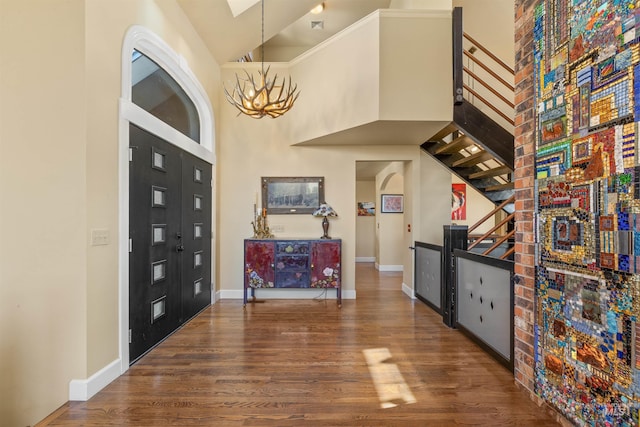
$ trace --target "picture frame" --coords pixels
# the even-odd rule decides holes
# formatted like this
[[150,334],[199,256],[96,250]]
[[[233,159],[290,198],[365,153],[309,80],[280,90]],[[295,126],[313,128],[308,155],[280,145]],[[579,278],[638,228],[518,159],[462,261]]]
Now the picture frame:
[[373,202],[357,202],[357,215],[360,216],[375,216],[375,203]]
[[403,195],[399,194],[381,194],[381,213],[403,213]]
[[262,203],[263,211],[270,215],[279,214],[311,214],[319,208],[320,204],[325,202],[324,193],[324,177],[261,177]]
[[466,208],[467,204],[466,185],[465,183],[452,183],[452,192],[451,199],[452,207],[451,220],[466,220]]

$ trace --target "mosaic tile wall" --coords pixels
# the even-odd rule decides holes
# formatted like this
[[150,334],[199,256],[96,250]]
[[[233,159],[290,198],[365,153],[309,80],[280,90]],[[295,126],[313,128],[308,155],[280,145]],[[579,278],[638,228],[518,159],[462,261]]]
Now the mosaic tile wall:
[[536,272],[535,392],[577,424],[604,426],[637,426],[640,403],[640,325],[636,320],[640,311],[640,173],[637,136],[640,111],[640,0],[543,0],[536,5],[534,24],[534,71],[537,126],[536,141],[536,162],[538,267]]

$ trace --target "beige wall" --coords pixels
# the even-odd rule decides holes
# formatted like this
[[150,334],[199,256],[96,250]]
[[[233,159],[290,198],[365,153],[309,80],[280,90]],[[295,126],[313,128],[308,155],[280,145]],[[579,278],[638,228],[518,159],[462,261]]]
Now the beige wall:
[[3,1],[0,5],[0,174],[2,201],[0,209],[0,230],[2,237],[0,253],[0,420],[6,426],[24,426],[36,422],[66,401],[69,379],[86,374],[86,281],[87,277],[86,238],[87,197],[86,192],[86,103],[84,35],[84,2],[80,0],[55,2],[35,1]]
[[379,106],[379,115],[381,120],[425,120],[446,122],[451,120],[453,108],[452,63],[452,52],[451,35],[452,21],[450,11],[411,11],[384,14],[380,21]]
[[[361,258],[375,258],[375,250],[376,246],[375,241],[375,224],[376,226],[375,216],[357,216],[356,221],[356,259]],[[375,181],[356,181],[356,202],[374,202],[377,213],[380,207],[379,200],[376,198]]]
[[[404,270],[404,252],[409,249],[404,247],[404,235],[405,213],[410,216],[410,211],[405,208],[403,213],[382,213],[382,205],[376,212],[377,249],[376,264],[380,270],[399,271]],[[393,162],[379,173],[376,177],[377,200],[381,200],[382,194],[396,194],[405,195],[405,167],[404,162]],[[408,197],[404,197],[405,201],[412,196],[408,191]]]
[[[514,62],[514,19],[515,11],[514,0],[453,0],[453,7],[463,7],[463,21],[465,31],[482,44],[489,49],[501,59],[513,68]],[[499,25],[487,25],[488,22],[499,23]]]
[[451,224],[451,184],[452,176],[451,172],[429,155],[423,152],[420,156],[420,184],[419,212],[422,226],[419,228],[415,228],[416,235],[415,240],[425,243],[429,243],[439,245],[443,245],[443,226]]
[[[2,200],[0,225],[3,237],[0,261],[0,391],[0,419],[3,425],[30,425],[40,420],[68,400],[70,380],[86,379],[118,358],[118,205],[118,100],[120,96],[121,54],[124,33],[131,24],[141,24],[155,32],[184,57],[214,100],[218,99],[219,69],[191,28],[178,7],[172,1],[118,0],[103,2],[30,0],[0,2],[0,120],[0,181]],[[109,230],[109,245],[90,246],[90,232],[94,229]]]
[[[452,120],[451,42],[451,13],[439,11],[389,11],[382,10],[367,16],[350,27],[300,56],[290,63],[290,75],[304,94],[297,101],[297,108],[288,113],[296,118],[298,111],[314,110],[322,120],[292,120],[289,133],[292,143],[299,143],[330,134],[383,120],[397,120],[422,122],[425,135],[429,129],[435,132]],[[422,134],[415,141],[389,141],[390,144],[421,143]],[[335,114],[335,104],[343,106],[339,114]],[[339,79],[326,78],[333,75],[340,75]],[[416,96],[417,92],[429,96]],[[279,66],[283,64],[273,64],[272,68]],[[431,66],[435,61],[439,66]],[[429,43],[425,41],[441,41]]]
[[[293,120],[289,122],[291,143],[297,143],[374,121],[379,120],[379,59],[380,55],[378,19],[373,14],[292,61],[290,72],[293,79],[304,94],[297,100],[296,107],[288,115],[295,117],[309,110],[314,110],[322,120],[311,120],[307,121]],[[335,114],[335,102],[343,106],[340,114]],[[340,74],[340,79],[326,77]],[[330,102],[320,102],[319,100],[330,100]]]
[[[463,225],[472,226],[497,206],[473,187],[467,184],[466,189],[467,204],[466,211],[466,220],[453,220],[451,221],[457,225]],[[473,234],[484,233],[490,229],[495,223],[495,221],[490,219],[473,231]],[[452,175],[452,183],[465,183],[460,179],[454,175]]]

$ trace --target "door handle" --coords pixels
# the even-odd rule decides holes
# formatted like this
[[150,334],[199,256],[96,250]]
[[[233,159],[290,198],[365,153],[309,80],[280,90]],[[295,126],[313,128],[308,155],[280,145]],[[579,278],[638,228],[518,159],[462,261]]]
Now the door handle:
[[184,251],[184,245],[180,244],[176,246],[176,252],[180,252]]

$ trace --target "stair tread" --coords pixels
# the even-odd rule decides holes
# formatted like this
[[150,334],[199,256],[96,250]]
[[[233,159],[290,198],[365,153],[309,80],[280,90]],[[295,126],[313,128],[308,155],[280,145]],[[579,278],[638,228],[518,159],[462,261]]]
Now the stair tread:
[[461,159],[453,163],[452,166],[456,167],[466,165],[475,165],[486,161],[495,158],[491,154],[485,151],[479,151],[475,153]]
[[441,140],[448,135],[457,130],[457,128],[454,123],[450,123],[444,128],[430,138],[430,140]]
[[514,189],[514,184],[513,182],[509,182],[507,183],[494,185],[486,187],[482,190],[485,192],[499,191],[508,190]]
[[458,152],[465,148],[466,148],[474,144],[474,141],[466,135],[462,135],[445,145],[440,146],[436,151],[435,149],[435,154],[442,154]]
[[469,175],[468,179],[474,179],[484,177],[488,177],[501,175],[510,173],[513,171],[507,166],[501,166],[501,167],[490,169],[483,171],[473,173]]

